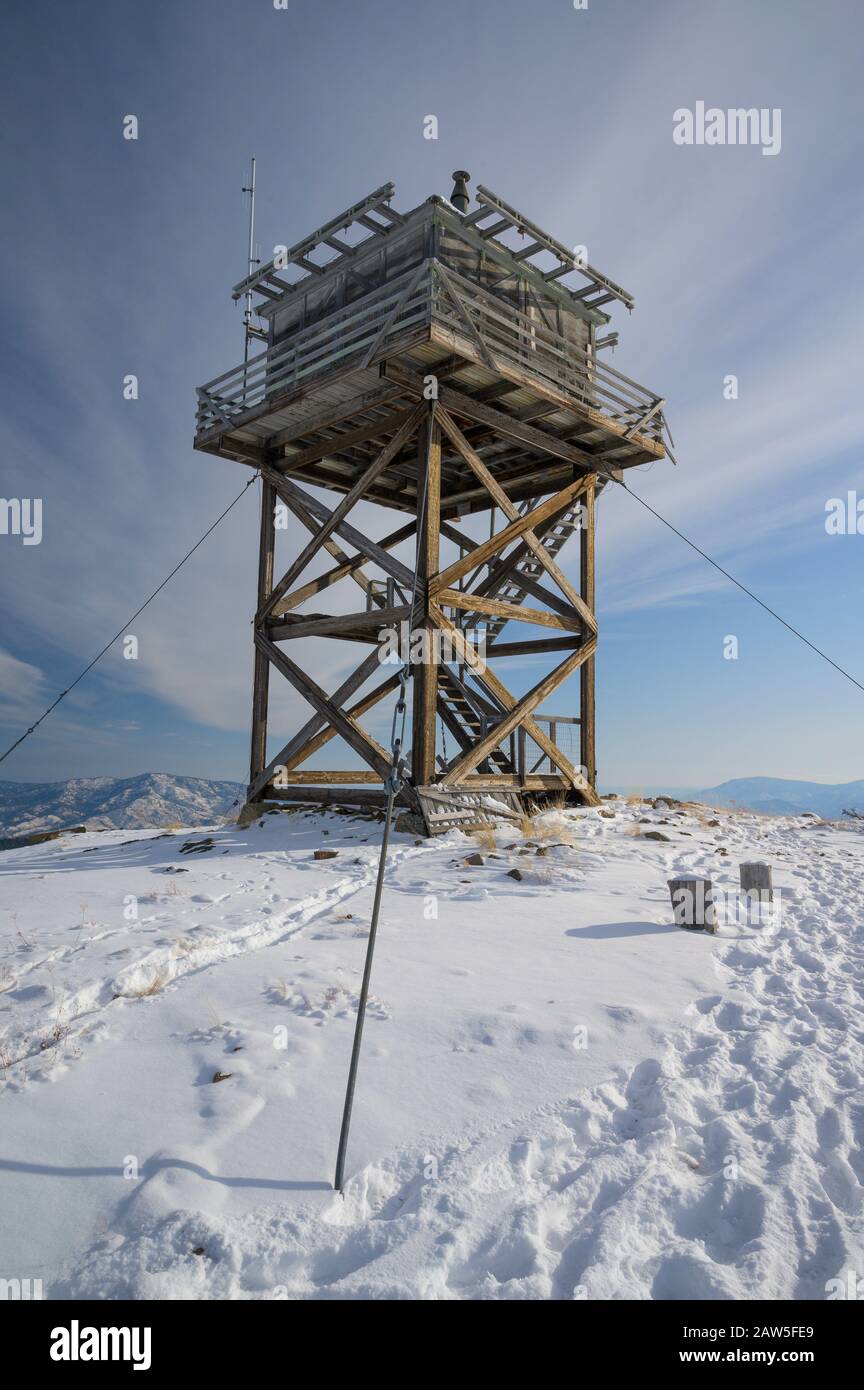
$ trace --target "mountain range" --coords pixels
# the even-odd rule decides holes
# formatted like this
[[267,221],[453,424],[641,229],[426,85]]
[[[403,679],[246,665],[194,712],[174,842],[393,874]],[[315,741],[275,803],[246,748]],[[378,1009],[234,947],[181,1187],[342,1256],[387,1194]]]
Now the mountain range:
[[689,793],[690,797],[713,806],[752,810],[774,815],[813,813],[825,819],[836,819],[843,816],[844,811],[856,810],[864,814],[864,779],[840,784],[825,784],[814,782],[768,777],[735,778],[714,787]]
[[[160,773],[146,773],[128,778],[96,777],[46,783],[0,782],[0,836],[13,837],[85,825],[90,829],[134,829],[178,825],[189,826],[213,823],[228,815],[246,789],[242,783]],[[709,789],[655,788],[655,794],[669,793],[719,807],[751,810],[776,815],[812,813],[826,819],[837,819],[847,810],[864,811],[864,779],[835,785],[768,777],[736,778]]]
[[161,773],[146,773],[128,778],[97,777],[45,783],[0,782],[0,835],[12,837],[85,825],[90,829],[133,829],[174,825],[192,826],[211,823],[224,817],[246,789],[239,783]]

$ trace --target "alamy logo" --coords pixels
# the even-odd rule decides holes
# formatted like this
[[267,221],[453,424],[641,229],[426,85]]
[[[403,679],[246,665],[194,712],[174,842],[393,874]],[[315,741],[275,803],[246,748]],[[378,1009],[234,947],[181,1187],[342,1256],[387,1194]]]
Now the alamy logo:
[[864,535],[864,494],[860,498],[855,491],[849,491],[845,499],[839,498],[829,499],[825,505],[825,530],[830,535]]
[[42,499],[16,498],[0,498],[0,534],[21,536],[24,545],[39,545],[42,538]]
[[680,145],[761,145],[763,155],[774,156],[781,151],[781,108],[737,108],[725,110],[718,108],[706,108],[704,101],[697,101],[695,109],[679,108],[673,114],[673,141]]
[[50,1354],[52,1361],[132,1361],[134,1370],[148,1370],[151,1364],[151,1328],[128,1328],[80,1326],[78,1320],[72,1320],[69,1327],[56,1327],[52,1330]]
[[42,1300],[44,1296],[43,1291],[43,1284],[41,1278],[32,1279],[28,1278],[20,1279],[0,1278],[0,1301],[15,1301]]

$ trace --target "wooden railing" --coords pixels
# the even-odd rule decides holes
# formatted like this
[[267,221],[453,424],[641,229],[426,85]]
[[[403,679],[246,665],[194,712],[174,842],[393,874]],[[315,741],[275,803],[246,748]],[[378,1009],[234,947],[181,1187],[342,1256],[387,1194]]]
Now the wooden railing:
[[433,293],[433,312],[435,319],[464,334],[466,317],[496,359],[511,363],[527,374],[539,377],[582,405],[596,409],[634,433],[641,433],[662,443],[662,408],[664,401],[599,358],[545,325],[540,319],[528,315],[448,268],[444,277],[436,275]]
[[366,366],[386,356],[391,341],[418,324],[435,323],[466,341],[474,354],[549,383],[560,394],[613,420],[629,434],[640,433],[661,443],[663,401],[588,351],[450,269],[428,260],[346,307],[198,388],[197,434],[236,424],[242,416],[263,414],[267,403],[337,366]]
[[220,424],[235,424],[236,418],[276,397],[288,393],[313,377],[352,357],[371,360],[381,355],[388,341],[418,323],[430,321],[432,284],[428,261],[360,299],[243,364],[228,371],[198,389],[197,433],[203,433]]

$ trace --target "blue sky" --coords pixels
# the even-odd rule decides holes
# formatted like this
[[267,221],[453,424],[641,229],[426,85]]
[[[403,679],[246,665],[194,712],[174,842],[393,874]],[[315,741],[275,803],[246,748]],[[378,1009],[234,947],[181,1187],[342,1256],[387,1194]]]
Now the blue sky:
[[[578,12],[568,0],[315,3],[225,0],[82,3],[19,7],[7,20],[2,78],[4,180],[0,445],[3,496],[43,498],[43,543],[1,535],[0,734],[8,743],[103,644],[244,484],[245,469],[192,451],[194,388],[242,358],[241,312],[228,293],[245,268],[244,176],[251,151],[259,161],[258,232],[264,259],[390,178],[401,209],[451,189],[451,170],[462,166],[633,292],[637,308],[614,315],[622,339],[613,364],[666,397],[679,460],[631,474],[632,487],[864,683],[863,535],[827,536],[825,502],[853,490],[862,498],[862,11],[856,0],[729,0],[594,0]],[[605,785],[700,785],[757,774],[840,782],[863,776],[862,695],[618,490],[601,498],[599,529],[599,773]],[[246,778],[258,485],[135,625],[140,660],[124,661],[120,644],[1,770],[7,778],[35,780],[156,770]],[[672,139],[674,110],[707,106],[782,109],[782,150],[773,158],[750,146],[677,146]],[[291,734],[301,708],[280,690],[274,703],[275,731]],[[357,656],[334,647],[316,674],[331,685]],[[527,665],[503,677],[518,691],[538,677]],[[548,708],[570,713],[576,693],[563,687]],[[124,374],[139,376],[140,400],[123,401]],[[139,140],[121,139],[125,114],[138,115]],[[439,139],[423,139],[423,118],[438,116]],[[738,660],[723,659],[724,637],[739,637]],[[739,399],[723,399],[726,375],[739,377]]]

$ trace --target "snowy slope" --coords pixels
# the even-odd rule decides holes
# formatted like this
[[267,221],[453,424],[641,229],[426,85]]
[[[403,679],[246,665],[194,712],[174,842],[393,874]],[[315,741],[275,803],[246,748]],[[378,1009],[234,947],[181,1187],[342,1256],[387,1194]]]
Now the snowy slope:
[[[826,1281],[862,1267],[862,948],[864,837],[859,828],[614,802],[599,810],[547,814],[526,839],[503,829],[476,867],[463,862],[479,846],[458,833],[433,843],[394,837],[343,1198],[330,1188],[381,827],[361,818],[273,813],[260,824],[175,834],[87,834],[0,855],[0,1125],[0,1275],[43,1279],[47,1296],[166,1298],[824,1298]],[[670,927],[666,878],[693,869],[732,890],[743,858],[769,858],[781,893],[778,920],[725,924],[716,938]]]

